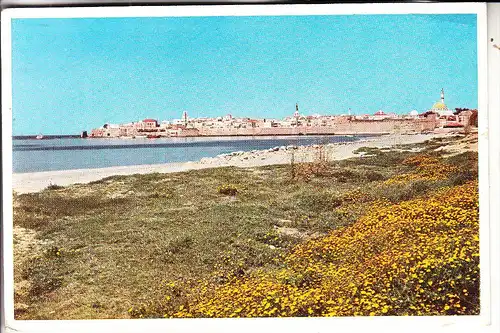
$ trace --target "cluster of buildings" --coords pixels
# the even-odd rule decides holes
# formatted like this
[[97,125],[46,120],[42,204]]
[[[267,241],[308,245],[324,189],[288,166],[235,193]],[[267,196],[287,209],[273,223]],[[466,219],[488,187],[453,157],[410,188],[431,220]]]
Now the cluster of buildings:
[[463,110],[459,112],[448,109],[444,101],[444,90],[441,90],[441,100],[433,104],[432,108],[421,114],[414,110],[405,115],[398,115],[394,113],[386,113],[380,110],[373,114],[351,115],[351,111],[343,115],[300,115],[298,104],[293,115],[280,119],[270,119],[236,118],[229,114],[223,117],[209,118],[190,118],[185,110],[180,119],[160,122],[154,119],[146,119],[135,122],[120,124],[106,124],[91,131],[90,137],[156,138],[166,137],[250,135],[302,135],[325,134],[379,134],[396,132],[403,133],[414,133],[432,131],[438,128],[466,127],[470,125],[471,116],[475,110]]

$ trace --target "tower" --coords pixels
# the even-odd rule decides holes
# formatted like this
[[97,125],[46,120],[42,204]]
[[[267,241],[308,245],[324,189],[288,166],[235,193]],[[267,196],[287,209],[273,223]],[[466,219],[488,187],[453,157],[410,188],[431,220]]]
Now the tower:
[[188,116],[187,111],[184,111],[182,115],[182,119],[184,126],[187,126],[188,122]]
[[445,104],[444,103],[444,88],[442,88],[441,93],[441,103]]
[[297,126],[298,126],[299,116],[300,118],[299,112],[298,103],[296,103],[296,111],[294,112],[295,124]]

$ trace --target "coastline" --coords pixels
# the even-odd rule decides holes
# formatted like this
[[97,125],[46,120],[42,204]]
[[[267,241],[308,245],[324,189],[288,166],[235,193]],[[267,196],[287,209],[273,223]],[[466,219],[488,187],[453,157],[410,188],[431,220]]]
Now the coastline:
[[[299,163],[312,161],[317,155],[317,144],[312,146],[284,147],[277,147],[266,150],[256,150],[248,152],[235,152],[211,158],[203,158],[198,161],[145,165],[123,166],[89,169],[82,169],[19,173],[13,173],[12,178],[12,188],[18,193],[27,193],[40,191],[52,184],[62,186],[66,186],[78,183],[87,183],[111,176],[118,175],[146,174],[151,173],[170,173],[209,168],[233,166],[245,168],[279,164],[289,164],[293,151],[295,161]],[[354,142],[326,144],[324,152],[330,160],[340,160],[358,156],[352,152],[361,147],[388,147],[398,144],[413,144],[426,141],[433,138],[454,135],[454,133],[432,133],[428,134],[398,135],[385,135],[363,139]]]

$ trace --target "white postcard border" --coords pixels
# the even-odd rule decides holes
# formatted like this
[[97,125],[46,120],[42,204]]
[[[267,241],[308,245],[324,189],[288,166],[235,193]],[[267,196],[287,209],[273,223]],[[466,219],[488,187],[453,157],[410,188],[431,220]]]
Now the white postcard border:
[[481,153],[479,159],[480,208],[481,302],[481,316],[447,317],[350,317],[346,318],[226,319],[199,319],[83,320],[34,321],[14,320],[13,305],[12,172],[12,104],[11,19],[20,18],[130,17],[191,16],[251,16],[290,15],[407,14],[477,14],[478,44],[478,77],[479,121],[479,150],[483,152],[498,148],[497,142],[489,142],[488,112],[488,102],[486,5],[482,3],[457,3],[453,4],[435,3],[430,4],[412,3],[410,4],[353,4],[331,5],[253,5],[205,6],[129,7],[41,8],[8,9],[2,12],[2,98],[3,200],[4,280],[6,319],[7,330],[25,332],[66,332],[113,331],[126,332],[151,331],[165,329],[172,332],[193,332],[274,331],[278,330],[301,331],[328,331],[332,328],[342,331],[354,331],[359,330],[407,331],[438,330],[456,332],[485,331],[491,328],[490,287],[490,244],[489,223],[490,206],[489,185],[489,154]]

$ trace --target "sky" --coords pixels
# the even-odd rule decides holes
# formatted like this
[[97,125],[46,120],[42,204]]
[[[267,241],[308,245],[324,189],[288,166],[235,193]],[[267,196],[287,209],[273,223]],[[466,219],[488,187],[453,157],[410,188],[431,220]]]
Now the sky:
[[110,123],[125,123],[147,118],[162,120],[180,118],[184,110],[191,117],[213,117],[231,114],[235,117],[282,118],[293,114],[297,102],[301,114],[346,115],[350,107],[353,114],[372,114],[379,110],[404,114],[414,109],[423,113],[439,100],[441,87],[445,89],[445,102],[449,108],[463,107],[478,108],[476,15],[464,14],[442,15],[368,15],[300,16],[122,18],[18,19],[12,20],[13,135],[45,134],[75,134]]

